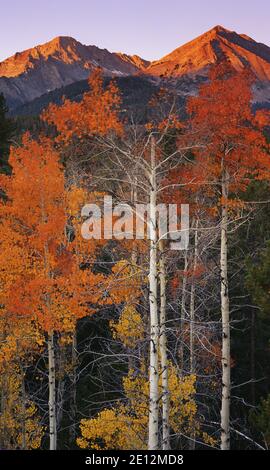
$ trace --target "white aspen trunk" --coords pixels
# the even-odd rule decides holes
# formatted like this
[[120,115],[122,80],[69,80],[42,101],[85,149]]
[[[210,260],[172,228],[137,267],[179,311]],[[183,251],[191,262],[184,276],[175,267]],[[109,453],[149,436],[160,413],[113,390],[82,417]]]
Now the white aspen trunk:
[[65,391],[66,391],[65,384],[65,360],[64,356],[66,352],[64,346],[60,345],[59,349],[58,368],[58,375],[59,377],[57,382],[56,393],[56,420],[57,426],[61,427],[61,423],[63,418],[64,403]]
[[71,381],[71,389],[70,406],[71,424],[69,433],[70,441],[70,446],[74,446],[75,441],[76,437],[76,416],[77,408],[76,404],[77,400],[76,386],[77,382],[77,335],[75,330],[73,334],[72,351],[72,355],[71,360],[72,364]]
[[164,246],[163,242],[160,242],[160,253],[159,272],[160,294],[160,340],[159,344],[160,352],[161,369],[162,389],[162,450],[170,450],[170,438],[169,415],[170,396],[169,392],[168,381],[168,363],[167,348],[166,325],[166,274],[164,254]]
[[193,271],[192,277],[190,297],[190,374],[195,374],[195,368],[194,345],[194,333],[195,311],[195,296],[196,288],[195,281],[194,277],[196,272],[198,260],[198,221],[197,219],[195,225],[194,246],[194,250],[193,267],[192,271]]
[[[191,287],[190,298],[190,374],[195,374],[196,370],[196,361],[194,351],[194,336],[195,314],[195,296],[196,292],[195,275],[197,267],[198,259],[198,218],[195,223],[194,246],[194,255],[193,262]],[[189,450],[195,450],[196,444],[196,439],[195,441],[196,436],[193,430],[191,434],[191,439],[189,442]]]
[[228,190],[228,176],[223,167],[222,170],[222,198],[221,235],[220,258],[221,280],[221,304],[222,326],[222,392],[221,415],[221,450],[230,450],[230,395],[231,391],[230,362],[230,321],[229,302],[228,279],[228,239],[228,210],[227,206]]
[[149,376],[149,418],[148,441],[148,450],[157,450],[159,446],[158,432],[159,430],[159,390],[158,349],[159,328],[158,319],[158,308],[157,301],[158,289],[157,256],[157,222],[156,205],[157,199],[156,180],[155,143],[154,136],[151,139],[151,161],[150,184],[150,217],[149,224],[150,246],[149,275],[149,293],[150,315],[150,353]]
[[[132,246],[131,259],[132,269],[136,268],[137,263],[138,259],[138,253],[136,241],[135,241]],[[135,207],[138,198],[137,193],[137,177],[135,177],[135,181],[131,191],[131,197],[132,205]]]
[[[54,331],[49,331],[48,334],[47,346],[48,352],[48,376],[49,396],[48,400],[49,416],[49,444],[50,450],[56,450],[57,446],[57,425],[56,402],[56,396],[55,361]],[[47,242],[45,242],[44,247],[44,265],[46,274],[49,279],[50,277],[50,271],[48,259],[49,259],[48,255],[49,251]],[[42,196],[41,198],[42,220],[44,224],[46,221],[46,215],[44,207],[44,201]],[[46,302],[47,307],[49,312],[51,303],[49,295],[47,295]]]
[[184,332],[185,324],[186,310],[187,284],[187,280],[188,258],[188,250],[185,250],[184,257],[184,270],[185,272],[183,277],[182,286],[181,308],[180,316],[180,331],[181,339],[180,337],[181,343],[180,342],[179,354],[180,370],[181,378],[184,374]]
[[57,444],[57,440],[56,417],[56,391],[55,368],[55,355],[54,340],[54,336],[53,332],[48,334],[48,356],[49,378],[49,403],[48,401],[49,409],[49,422],[50,444],[50,450],[56,450]]

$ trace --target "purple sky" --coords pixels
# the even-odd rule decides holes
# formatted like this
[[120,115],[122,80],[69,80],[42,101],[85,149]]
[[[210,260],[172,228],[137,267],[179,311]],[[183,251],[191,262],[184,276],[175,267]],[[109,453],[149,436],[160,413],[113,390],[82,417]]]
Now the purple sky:
[[0,61],[16,52],[47,41],[58,35],[69,35],[86,44],[93,44],[111,51],[120,51],[132,54],[137,54],[147,59],[157,59],[181,45],[218,24],[241,33],[245,33],[260,42],[270,45],[270,34],[269,30],[270,16],[270,0],[126,0],[1,0]]

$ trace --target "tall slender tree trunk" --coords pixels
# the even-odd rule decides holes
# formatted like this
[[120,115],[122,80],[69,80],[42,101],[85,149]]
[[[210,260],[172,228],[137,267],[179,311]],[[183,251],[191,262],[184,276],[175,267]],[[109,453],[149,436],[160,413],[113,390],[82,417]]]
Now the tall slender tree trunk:
[[149,277],[149,293],[150,315],[150,353],[149,376],[149,418],[148,441],[148,450],[157,450],[159,445],[158,439],[159,423],[159,395],[158,384],[159,386],[158,353],[159,325],[158,320],[158,306],[157,302],[158,288],[157,257],[157,220],[156,207],[157,199],[156,176],[155,147],[155,140],[153,136],[151,139],[151,161],[150,184],[150,217],[149,224],[150,246]]
[[194,247],[194,255],[193,262],[191,286],[190,297],[190,374],[195,374],[195,365],[194,344],[194,335],[195,313],[195,298],[196,290],[195,279],[195,275],[197,267],[198,259],[198,221],[197,219],[195,224]]
[[[57,446],[57,430],[56,397],[56,387],[55,368],[56,370],[55,356],[54,331],[48,331],[47,350],[48,348],[48,367],[49,397],[48,401],[49,413],[49,444],[50,450],[56,450]],[[44,245],[44,263],[45,269],[48,279],[52,278],[51,277],[49,262],[49,253],[48,244],[47,241]],[[45,206],[44,201],[42,196],[41,200],[42,218],[42,222],[46,223],[47,216],[46,218]],[[46,297],[46,304],[49,312],[51,308],[51,300],[49,294]]]
[[50,332],[48,335],[48,356],[49,378],[49,422],[50,444],[50,450],[56,450],[57,446],[57,437],[56,414],[56,390],[55,367],[55,354],[54,337],[54,333]]
[[229,299],[228,272],[228,190],[228,176],[226,171],[223,166],[222,171],[222,206],[221,229],[220,263],[221,275],[221,304],[222,326],[222,392],[221,415],[221,450],[230,450],[230,405],[231,383],[230,349],[230,322]]
[[159,272],[160,294],[160,354],[161,368],[162,390],[162,450],[170,450],[170,437],[169,416],[169,412],[170,396],[168,384],[168,362],[167,347],[166,324],[166,274],[165,261],[164,244],[161,240],[160,247]]
[[[195,303],[196,287],[195,278],[198,261],[198,220],[197,218],[195,223],[194,246],[194,255],[193,262],[191,287],[190,298],[190,374],[196,374],[196,360],[194,348],[195,340],[194,342],[195,319]],[[196,444],[196,438],[195,431],[192,431],[191,435],[191,439],[189,442],[189,450],[195,450]]]
[[66,387],[65,366],[65,358],[66,350],[64,345],[60,345],[59,349],[58,364],[58,378],[56,390],[56,399],[57,407],[56,412],[57,412],[56,416],[56,420],[57,426],[61,427],[61,424],[63,417],[64,404]]
[[182,377],[184,374],[184,334],[185,324],[186,310],[187,288],[187,280],[188,258],[188,250],[185,250],[184,255],[184,272],[182,284],[181,310],[180,313],[181,317],[180,318],[180,336],[181,334],[180,342],[181,340],[179,351],[179,363],[180,373]]
[[71,356],[72,366],[71,376],[70,378],[71,382],[70,403],[71,427],[70,425],[69,436],[70,444],[73,448],[75,442],[76,436],[76,425],[77,403],[77,393],[76,389],[77,381],[77,333],[75,328],[73,336]]

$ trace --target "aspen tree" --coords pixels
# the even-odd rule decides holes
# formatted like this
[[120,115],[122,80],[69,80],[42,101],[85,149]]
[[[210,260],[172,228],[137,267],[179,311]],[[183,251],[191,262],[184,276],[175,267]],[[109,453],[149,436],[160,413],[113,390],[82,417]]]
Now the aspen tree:
[[237,220],[237,215],[244,207],[241,195],[252,179],[269,179],[269,158],[265,150],[267,145],[261,130],[261,125],[257,116],[252,114],[251,106],[253,78],[247,69],[237,74],[226,62],[210,72],[210,82],[201,86],[199,96],[190,98],[187,108],[190,115],[190,128],[201,141],[200,148],[194,150],[195,157],[194,176],[198,186],[205,187],[210,199],[213,203],[213,211],[220,216],[219,224],[220,238],[220,292],[222,335],[222,358],[221,362],[222,370],[221,397],[221,442],[220,446],[222,450],[230,450],[230,407],[231,395],[230,358],[231,354],[230,335],[230,311],[229,302],[230,296],[228,274],[228,241],[229,223],[233,222],[233,214]]

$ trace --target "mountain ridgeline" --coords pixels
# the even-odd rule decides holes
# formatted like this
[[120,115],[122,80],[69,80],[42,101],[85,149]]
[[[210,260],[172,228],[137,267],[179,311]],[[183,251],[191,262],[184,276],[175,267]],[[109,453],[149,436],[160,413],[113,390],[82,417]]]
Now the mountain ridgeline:
[[52,101],[57,103],[64,94],[72,99],[79,99],[81,94],[87,89],[87,79],[91,71],[98,66],[102,68],[104,75],[108,77],[116,77],[122,88],[137,104],[139,97],[144,103],[150,92],[160,86],[174,87],[180,97],[196,93],[199,84],[207,78],[209,68],[226,61],[230,63],[235,70],[239,71],[246,67],[250,68],[258,79],[254,89],[254,103],[262,103],[270,105],[270,47],[256,41],[246,35],[230,31],[219,25],[188,43],[183,45],[159,60],[150,62],[135,55],[130,56],[122,53],[112,53],[105,49],[101,49],[95,46],[86,46],[70,37],[58,37],[47,43],[16,54],[0,63],[0,90],[4,95],[12,114],[37,114]]

